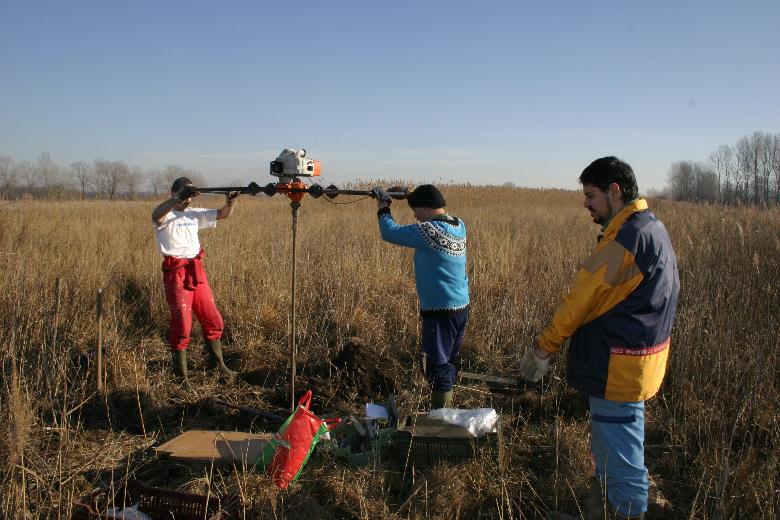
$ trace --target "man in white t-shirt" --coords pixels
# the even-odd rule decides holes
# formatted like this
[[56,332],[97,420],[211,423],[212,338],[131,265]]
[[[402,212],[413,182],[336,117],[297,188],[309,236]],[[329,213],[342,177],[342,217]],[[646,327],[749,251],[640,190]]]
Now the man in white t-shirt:
[[200,195],[187,177],[181,177],[175,180],[171,188],[172,197],[155,208],[151,216],[159,249],[164,257],[162,267],[166,299],[171,312],[168,340],[170,345],[174,370],[188,388],[186,349],[189,343],[193,311],[201,327],[212,362],[225,375],[231,378],[237,374],[226,367],[223,359],[221,340],[224,325],[223,320],[215,304],[202,262],[204,255],[198,237],[198,230],[216,227],[216,221],[229,218],[239,192],[233,192],[226,195],[225,205],[218,209],[190,208],[193,197]]

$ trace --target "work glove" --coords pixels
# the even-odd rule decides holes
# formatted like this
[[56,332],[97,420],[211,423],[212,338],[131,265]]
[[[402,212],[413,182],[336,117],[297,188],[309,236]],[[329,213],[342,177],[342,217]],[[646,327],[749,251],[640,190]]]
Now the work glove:
[[394,186],[387,189],[387,191],[395,194],[391,198],[398,200],[402,200],[407,198],[410,191],[408,187],[398,186]]
[[373,198],[376,198],[378,203],[380,207],[390,206],[392,200],[388,193],[381,187],[374,187],[371,191]]
[[200,194],[195,186],[190,184],[184,186],[176,193],[175,198],[180,201],[184,201],[188,198],[199,196]]
[[526,380],[535,383],[539,381],[548,372],[550,361],[550,357],[543,359],[535,353],[535,348],[531,348],[525,353],[521,359],[519,368],[521,376]]

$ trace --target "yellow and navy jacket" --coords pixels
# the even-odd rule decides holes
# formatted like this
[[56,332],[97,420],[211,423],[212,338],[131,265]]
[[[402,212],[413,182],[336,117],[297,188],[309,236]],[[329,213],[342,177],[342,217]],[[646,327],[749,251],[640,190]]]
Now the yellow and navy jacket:
[[571,338],[568,354],[567,379],[570,385],[585,395],[616,401],[638,402],[652,397],[660,388],[666,369],[671,333],[679,291],[679,279],[675,254],[665,227],[648,208],[645,199],[635,199],[619,211],[608,224],[595,250],[576,275],[573,287],[556,312],[550,325],[537,339],[538,346],[549,352],[556,353],[567,338]]

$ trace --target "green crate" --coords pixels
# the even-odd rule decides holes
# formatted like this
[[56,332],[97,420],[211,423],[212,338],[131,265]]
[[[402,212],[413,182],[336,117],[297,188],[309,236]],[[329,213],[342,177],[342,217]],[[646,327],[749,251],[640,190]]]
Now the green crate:
[[330,453],[336,459],[345,463],[350,467],[355,468],[378,465],[388,455],[391,450],[391,445],[396,428],[383,428],[378,431],[377,438],[371,442],[371,449],[364,452],[353,452],[349,447],[341,448],[330,442],[325,443],[325,451]]

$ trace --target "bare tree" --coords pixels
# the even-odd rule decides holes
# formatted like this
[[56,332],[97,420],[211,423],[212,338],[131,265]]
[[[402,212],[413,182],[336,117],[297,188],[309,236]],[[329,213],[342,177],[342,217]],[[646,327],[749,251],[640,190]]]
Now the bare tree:
[[178,177],[187,177],[196,185],[203,185],[204,181],[203,176],[198,172],[194,170],[188,170],[177,165],[168,165],[165,170],[164,178],[169,188]]
[[95,159],[94,164],[94,176],[96,189],[100,195],[105,196],[111,199],[115,198],[120,187],[127,177],[129,173],[129,168],[123,161],[109,161],[101,159]]
[[83,161],[78,161],[70,164],[70,169],[71,167],[70,175],[81,192],[81,199],[84,200],[87,187],[89,187],[94,176],[93,168],[87,163]]
[[14,167],[13,160],[9,156],[0,155],[0,184],[2,187],[4,197],[10,197],[15,189],[16,187],[16,174]]
[[764,149],[770,145],[771,141],[771,135],[758,131],[750,135],[742,138],[737,142],[737,160],[738,170],[745,189],[745,199],[757,204],[762,203],[766,197],[765,189],[766,183],[764,178],[765,174],[763,167],[764,157]]
[[14,165],[14,170],[16,178],[21,179],[24,183],[27,189],[27,191],[31,193],[38,184],[39,178],[37,170],[29,161],[23,160]]
[[47,194],[54,194],[58,196],[61,194],[62,188],[60,180],[60,167],[50,159],[50,155],[48,151],[44,151],[38,158],[36,168],[38,172],[38,177],[42,186]]
[[644,191],[646,198],[650,199],[661,198],[665,198],[669,195],[662,189],[658,189],[654,187],[650,187]]
[[772,162],[771,160],[774,183],[774,191],[775,193],[774,198],[775,204],[780,204],[780,133],[773,136],[771,145],[772,153]]
[[109,190],[108,194],[111,199],[115,198],[122,184],[129,175],[129,167],[123,161],[113,161],[110,163],[109,176]]
[[732,148],[728,145],[720,145],[717,150],[710,155],[709,160],[717,176],[718,182],[718,202],[732,202],[732,178],[734,174],[734,153]]
[[143,179],[143,172],[140,166],[132,166],[129,170],[125,179],[125,185],[127,186],[128,194],[131,200],[135,199],[138,190]]
[[667,181],[672,198],[679,200],[685,200],[697,202],[714,202],[718,200],[718,181],[717,174],[705,164],[689,161],[678,161],[671,166]]
[[760,199],[762,204],[768,205],[772,202],[771,183],[773,175],[773,134],[757,132],[755,137],[757,141],[759,160]]
[[202,174],[199,172],[195,170],[190,170],[189,179],[197,186],[205,186],[206,184],[205,180]]
[[679,161],[672,164],[667,179],[667,183],[669,187],[671,197],[676,200],[691,200],[693,189],[693,165],[692,161]]
[[108,196],[108,173],[110,162],[99,158],[94,160],[92,172],[93,172],[93,182],[97,195],[102,198]]
[[155,196],[159,196],[160,192],[164,191],[166,182],[163,171],[158,169],[153,169],[146,172],[147,177],[149,186],[152,190]]
[[718,202],[719,198],[719,184],[717,174],[709,167],[705,164],[697,162],[694,167],[695,189],[694,200],[705,202]]
[[167,186],[170,187],[177,178],[184,177],[189,177],[190,172],[182,167],[175,165],[169,165],[165,167],[164,180]]
[[745,136],[738,140],[735,146],[736,171],[737,199],[742,202],[749,202],[750,198],[750,148],[748,138]]
[[667,191],[671,197],[687,200],[711,200],[711,191],[715,185],[716,196],[714,200],[726,203],[749,203],[760,205],[780,204],[780,134],[774,135],[766,132],[756,131],[739,139],[734,146],[722,145],[710,155],[706,164],[689,161],[680,161],[672,165],[667,179],[668,185]]

